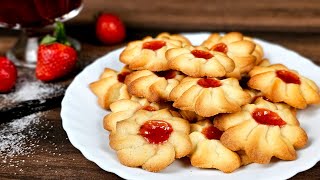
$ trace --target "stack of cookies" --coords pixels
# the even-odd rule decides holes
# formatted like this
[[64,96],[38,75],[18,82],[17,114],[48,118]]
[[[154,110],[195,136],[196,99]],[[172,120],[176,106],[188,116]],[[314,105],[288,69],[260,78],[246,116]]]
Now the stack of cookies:
[[296,149],[303,148],[308,142],[307,134],[300,126],[296,116],[296,109],[305,109],[307,105],[320,103],[319,89],[313,81],[280,64],[271,65],[268,60],[263,58],[263,49],[250,38],[235,31],[224,35],[213,34],[199,46],[193,46],[188,39],[180,35],[171,35],[167,33],[161,33],[155,38],[147,37],[142,40],[130,42],[120,55],[120,61],[127,65],[119,72],[106,68],[98,80],[89,85],[93,93],[97,96],[99,105],[103,108],[112,112],[103,118],[103,127],[110,132],[110,147],[116,151],[119,161],[124,165],[131,167],[141,167],[148,171],[157,172],[162,170],[168,166],[176,159],[188,156],[192,166],[203,168],[213,168],[228,173],[232,172],[241,166],[251,163],[268,164],[273,156],[282,160],[293,160],[297,158]]

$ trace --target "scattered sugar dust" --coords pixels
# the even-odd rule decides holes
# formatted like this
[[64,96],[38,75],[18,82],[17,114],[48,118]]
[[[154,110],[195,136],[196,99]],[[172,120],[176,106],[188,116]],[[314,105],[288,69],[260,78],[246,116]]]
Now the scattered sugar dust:
[[[62,159],[60,158],[49,158],[52,157],[60,157],[60,149],[64,145],[58,145],[57,140],[54,136],[54,124],[46,118],[46,112],[39,112],[12,121],[7,123],[0,123],[0,172],[15,172],[11,175],[22,174],[28,171],[29,166],[26,164],[35,163],[40,164],[46,167],[50,164],[51,161],[57,161]],[[53,83],[44,83],[36,79],[33,72],[27,69],[20,69],[18,73],[18,78],[14,89],[9,94],[0,94],[0,108],[14,105],[20,102],[31,100],[44,100],[64,93],[66,86],[61,84]],[[46,154],[49,159],[39,159],[39,154]]]
[[48,97],[50,97],[61,94],[64,90],[65,89],[62,85],[50,83],[44,83],[36,79],[34,76],[27,73],[21,72],[18,77],[18,79],[14,90],[11,92],[7,94],[0,94],[0,100],[1,104],[0,107],[6,106],[15,103],[23,102],[23,101],[39,99],[44,99]]
[[41,99],[48,96],[53,94],[56,92],[61,90],[61,87],[59,86],[45,84],[39,81],[29,82],[22,81],[22,82],[18,84],[17,91],[13,93],[7,95],[6,99],[9,99],[13,101],[17,101],[19,102],[24,101],[37,99]]
[[37,114],[31,114],[31,115],[18,119],[6,124],[5,123],[0,126],[0,157],[4,159],[3,161],[4,161],[8,158],[12,157],[16,155],[22,155],[29,154],[32,150],[32,146],[34,146],[34,144],[29,144],[29,146],[25,147],[27,143],[28,142],[36,136],[37,136],[36,131],[33,127],[34,126],[39,123],[39,115]]
[[[12,172],[12,168],[14,168],[14,175],[23,173],[28,167],[24,166],[24,163],[27,162],[34,161],[34,163],[40,163],[38,157],[34,158],[35,154],[44,153],[48,154],[52,156],[58,156],[62,155],[58,153],[59,149],[58,145],[51,140],[54,140],[54,136],[52,135],[53,127],[52,123],[45,118],[47,112],[40,112],[38,113],[32,114],[19,119],[16,119],[8,123],[0,124],[0,168],[1,172],[5,172],[7,170]],[[41,142],[46,141],[47,147],[40,147]],[[43,160],[42,164],[43,163],[50,163],[51,160]],[[47,164],[43,165],[47,167]]]

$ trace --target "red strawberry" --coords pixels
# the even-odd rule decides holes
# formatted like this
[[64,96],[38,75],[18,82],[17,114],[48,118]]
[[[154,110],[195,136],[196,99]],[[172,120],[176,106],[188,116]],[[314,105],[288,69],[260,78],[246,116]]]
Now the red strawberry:
[[15,65],[8,59],[4,57],[0,57],[0,93],[2,93],[9,92],[14,86],[16,82],[17,76],[17,71]]
[[114,44],[122,42],[124,39],[126,34],[124,25],[119,17],[115,16],[116,15],[104,13],[99,16],[96,23],[96,35],[99,40],[105,44]]
[[49,81],[54,80],[60,78],[64,76],[74,69],[75,65],[76,65],[77,55],[76,51],[71,47],[63,44],[57,43],[52,43],[54,44],[44,45],[40,45],[38,51],[38,57],[36,71],[36,77],[40,80],[45,81]]
[[77,57],[77,52],[72,48],[67,40],[63,24],[59,22],[57,22],[55,31],[53,36],[48,35],[42,40],[38,50],[38,56],[36,70],[36,76],[39,80],[46,81],[51,81],[62,77],[66,75],[75,68]]

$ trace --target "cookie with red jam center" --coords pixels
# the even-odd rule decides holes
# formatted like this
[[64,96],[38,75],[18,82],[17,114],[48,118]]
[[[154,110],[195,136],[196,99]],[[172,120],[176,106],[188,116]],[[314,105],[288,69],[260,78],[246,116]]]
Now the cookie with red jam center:
[[275,157],[284,160],[294,160],[297,158],[296,149],[302,148],[307,144],[308,138],[304,130],[300,127],[299,123],[291,109],[286,104],[280,103],[274,103],[267,101],[261,97],[256,100],[254,104],[250,104],[243,106],[241,111],[236,113],[216,116],[214,122],[215,127],[216,127],[222,131],[225,131],[222,135],[220,139],[223,145],[233,151],[244,151],[248,158],[253,162],[264,164],[269,163],[272,157]]
[[209,120],[203,120],[205,121],[200,121],[196,123],[191,124],[191,130],[190,137],[192,144],[192,151],[189,156],[192,165],[199,168],[211,168],[218,169],[224,172],[228,173],[232,172],[240,167],[241,163],[240,158],[237,153],[234,152],[225,147],[220,141],[220,138],[223,132],[217,128],[213,126],[212,122]]
[[116,130],[110,134],[110,145],[117,153],[119,161],[124,165],[131,167],[141,167],[146,170],[153,172],[157,172],[162,170],[168,166],[177,158],[183,157],[189,154],[191,150],[191,142],[189,136],[190,126],[188,121],[175,116],[172,112],[166,109],[156,111],[138,110],[129,118],[121,121],[116,124]]
[[291,106],[300,109],[304,109],[310,104],[320,104],[320,99],[319,88],[313,81],[301,75],[297,72],[289,69],[285,66],[281,64],[273,64],[275,65],[263,66],[256,66],[253,70],[249,72],[250,79],[247,85],[253,89],[260,90],[262,95],[274,102],[282,102],[286,103]]

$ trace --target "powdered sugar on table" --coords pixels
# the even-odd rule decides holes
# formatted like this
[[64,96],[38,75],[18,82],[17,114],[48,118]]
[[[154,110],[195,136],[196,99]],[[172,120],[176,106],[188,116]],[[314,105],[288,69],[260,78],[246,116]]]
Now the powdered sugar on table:
[[11,92],[7,94],[0,94],[0,102],[1,100],[0,108],[8,105],[17,103],[29,100],[44,99],[60,94],[64,91],[65,88],[61,85],[52,83],[44,83],[36,79],[33,75],[29,75],[25,73],[21,74],[20,73],[19,76],[17,83],[14,90]]
[[[58,153],[60,148],[63,148],[63,145],[59,146],[56,141],[54,134],[53,136],[54,127],[54,123],[47,119],[47,112],[39,112],[24,117],[19,119],[12,120],[11,122],[7,123],[0,124],[0,168],[1,172],[9,171],[14,172],[14,175],[18,174],[22,174],[28,171],[29,167],[24,163],[38,163],[46,167],[53,161],[60,161],[62,160],[60,152]],[[37,156],[40,154],[50,157],[56,156],[55,158],[41,159]],[[41,144],[45,144],[45,146],[41,146]],[[50,171],[51,167],[48,168]],[[61,142],[61,139],[58,141]]]
[[16,155],[23,155],[27,154],[31,152],[34,145],[30,140],[32,140],[36,135],[37,137],[36,129],[33,127],[40,122],[40,113],[37,113],[18,119],[6,124],[2,124],[0,127],[0,156],[3,161],[7,161],[5,160],[9,157],[12,157]]

